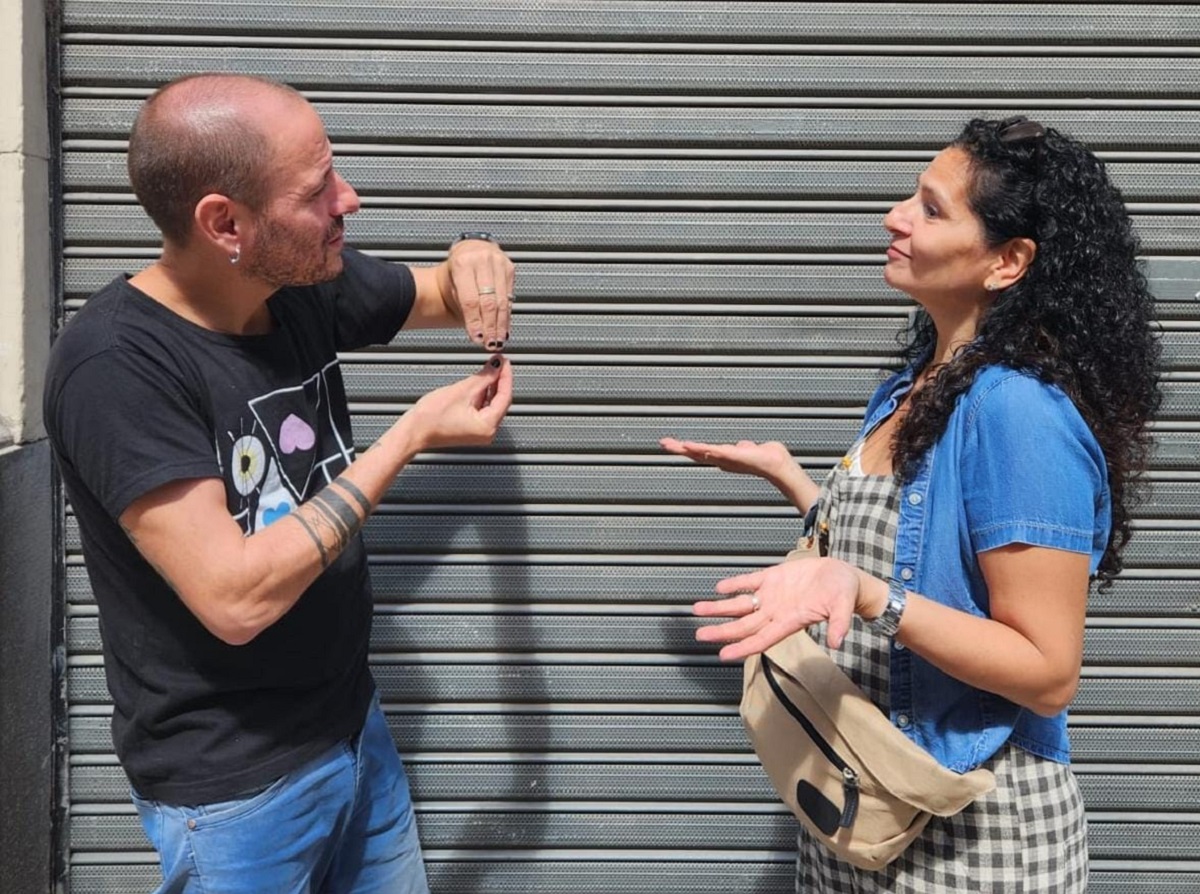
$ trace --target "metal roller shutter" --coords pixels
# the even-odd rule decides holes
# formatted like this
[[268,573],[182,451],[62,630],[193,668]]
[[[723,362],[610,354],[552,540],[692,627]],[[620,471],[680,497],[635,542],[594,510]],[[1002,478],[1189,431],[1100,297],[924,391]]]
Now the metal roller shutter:
[[[410,771],[435,892],[783,892],[792,890],[793,829],[747,746],[735,711],[741,675],[695,643],[689,605],[720,576],[775,560],[796,538],[797,518],[766,486],[681,463],[657,449],[658,436],[780,438],[818,475],[847,445],[909,305],[881,282],[882,214],[969,116],[1030,112],[1102,150],[1134,211],[1159,304],[1169,368],[1150,498],[1141,509],[1124,579],[1090,604],[1084,676],[1071,724],[1092,831],[1093,889],[1101,894],[1200,891],[1200,621],[1200,251],[1200,7],[1188,4],[752,3],[503,0],[247,3],[242,0],[66,0],[61,5],[63,277],[67,313],[110,277],[153,258],[157,234],[134,203],[123,166],[126,134],[140,100],[169,77],[219,68],[274,76],[306,92],[325,119],[343,172],[364,197],[349,238],[386,259],[418,263],[439,259],[454,232],[479,227],[499,234],[519,266],[517,317],[510,354],[517,368],[518,400],[494,447],[427,455],[403,474],[367,530],[378,602],[372,658],[392,728]],[[156,872],[111,750],[96,616],[68,506],[65,545],[70,876],[74,894],[147,890]],[[454,333],[417,333],[344,360],[361,449],[422,392],[476,367],[479,357]]]

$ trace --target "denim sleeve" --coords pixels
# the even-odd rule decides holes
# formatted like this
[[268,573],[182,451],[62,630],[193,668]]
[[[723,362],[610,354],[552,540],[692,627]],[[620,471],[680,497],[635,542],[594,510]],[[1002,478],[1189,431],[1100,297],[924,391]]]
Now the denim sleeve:
[[1092,554],[1093,568],[1107,544],[1111,513],[1106,466],[1101,448],[1076,408],[1061,390],[1021,373],[1006,371],[1000,374],[983,374],[967,397],[962,473],[964,504],[972,544],[976,553],[1018,543]]

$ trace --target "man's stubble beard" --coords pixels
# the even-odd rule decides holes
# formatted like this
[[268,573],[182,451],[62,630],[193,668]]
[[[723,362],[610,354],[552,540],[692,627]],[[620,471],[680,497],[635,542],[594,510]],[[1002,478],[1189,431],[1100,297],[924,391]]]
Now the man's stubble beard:
[[[325,239],[314,245],[305,245],[310,237],[299,235],[296,231],[272,218],[264,216],[256,220],[254,247],[244,253],[241,262],[245,274],[263,281],[276,288],[313,285],[330,281],[338,276],[342,269],[340,254],[332,261],[328,260],[328,246]],[[340,221],[332,231],[343,226]]]

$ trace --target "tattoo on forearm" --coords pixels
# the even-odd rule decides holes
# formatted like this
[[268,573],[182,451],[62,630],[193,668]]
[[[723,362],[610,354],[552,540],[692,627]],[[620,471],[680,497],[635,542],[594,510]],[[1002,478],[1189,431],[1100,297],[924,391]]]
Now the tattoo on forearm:
[[335,544],[339,550],[344,548],[350,537],[359,527],[359,517],[352,506],[339,495],[330,491],[314,497],[311,502],[323,521],[332,532],[335,538]]
[[369,501],[359,488],[348,479],[343,476],[335,479],[333,483],[337,485],[351,496],[359,504],[362,509],[364,514],[364,518],[371,513],[372,507]]
[[320,537],[309,522],[304,518],[300,511],[296,511],[288,516],[296,520],[303,528],[312,540],[316,547],[320,556],[322,570],[327,568],[330,561],[327,551]]
[[317,545],[322,569],[327,568],[346,546],[354,535],[361,529],[370,505],[362,492],[342,479],[337,479],[335,483],[352,495],[364,508],[364,514],[361,518],[353,506],[337,492],[328,487],[312,498],[291,515],[299,521]]

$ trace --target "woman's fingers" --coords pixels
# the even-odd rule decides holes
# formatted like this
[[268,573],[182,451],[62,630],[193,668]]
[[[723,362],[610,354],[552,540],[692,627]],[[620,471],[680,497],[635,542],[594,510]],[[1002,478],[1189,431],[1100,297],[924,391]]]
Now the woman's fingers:
[[720,449],[717,445],[706,444],[701,442],[685,441],[670,437],[663,437],[659,442],[661,446],[669,452],[687,457],[695,461],[706,461],[711,459],[712,455]]
[[839,649],[850,629],[853,616],[853,604],[843,600],[836,602],[831,606],[827,620],[826,634],[825,639],[830,648]]
[[796,632],[777,622],[770,622],[762,625],[748,636],[735,642],[731,642],[720,650],[718,654],[721,661],[734,661],[743,660],[752,655],[762,653],[777,643]]
[[717,583],[714,589],[718,594],[727,596],[743,592],[756,592],[761,586],[766,577],[767,569],[757,571],[725,578]]
[[851,626],[859,584],[857,572],[846,563],[831,559],[803,559],[720,580],[714,589],[726,599],[699,601],[692,608],[698,617],[725,617],[733,620],[700,628],[695,635],[702,642],[724,642],[730,644],[720,653],[723,659],[733,660],[765,649],[789,635],[823,621],[827,621],[827,643],[834,648],[839,648]]
[[695,634],[697,641],[709,643],[733,643],[744,639],[754,634],[762,628],[768,621],[765,616],[754,612],[750,612],[742,616],[723,623],[708,625],[698,628]]

